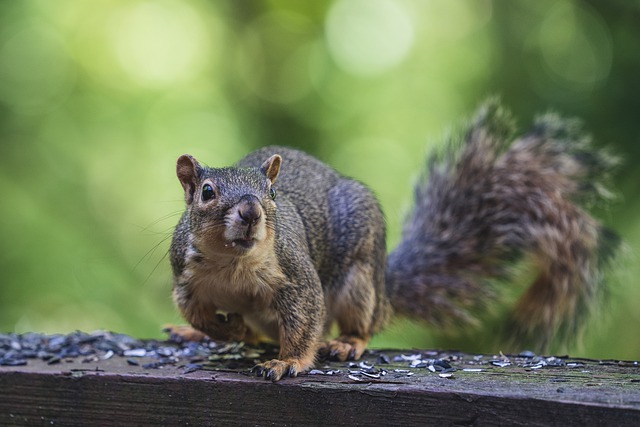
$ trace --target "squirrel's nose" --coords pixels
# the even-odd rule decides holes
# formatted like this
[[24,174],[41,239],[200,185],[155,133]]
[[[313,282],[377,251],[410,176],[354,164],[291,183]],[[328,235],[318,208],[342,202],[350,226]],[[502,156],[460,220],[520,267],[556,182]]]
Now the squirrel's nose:
[[260,219],[262,212],[261,206],[257,197],[256,196],[247,194],[243,196],[238,204],[238,214],[243,221],[249,225],[253,225]]

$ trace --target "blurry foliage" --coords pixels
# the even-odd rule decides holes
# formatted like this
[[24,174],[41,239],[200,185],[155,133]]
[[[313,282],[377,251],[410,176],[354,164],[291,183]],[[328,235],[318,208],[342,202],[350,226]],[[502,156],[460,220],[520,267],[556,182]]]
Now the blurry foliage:
[[[398,241],[401,219],[411,203],[411,183],[422,166],[424,154],[438,144],[439,136],[458,124],[488,95],[499,94],[525,127],[536,114],[551,109],[583,119],[598,145],[610,147],[626,160],[616,175],[620,199],[612,208],[595,207],[600,217],[625,237],[631,255],[616,267],[610,298],[590,325],[583,347],[568,349],[586,356],[632,358],[640,356],[640,268],[634,256],[640,249],[639,185],[640,133],[638,122],[640,111],[640,4],[636,1],[579,1],[343,0],[323,2],[284,1],[126,0],[26,0],[0,3],[0,282],[0,330],[61,332],[76,329],[110,329],[142,336],[158,336],[162,323],[180,321],[170,299],[171,277],[166,256],[171,232],[183,207],[181,188],[174,174],[175,158],[187,152],[212,165],[228,165],[258,146],[275,143],[300,147],[371,186],[379,196],[388,218],[390,248]],[[400,322],[373,342],[378,346],[457,346],[478,351],[494,351],[491,330],[455,341],[424,327]]]

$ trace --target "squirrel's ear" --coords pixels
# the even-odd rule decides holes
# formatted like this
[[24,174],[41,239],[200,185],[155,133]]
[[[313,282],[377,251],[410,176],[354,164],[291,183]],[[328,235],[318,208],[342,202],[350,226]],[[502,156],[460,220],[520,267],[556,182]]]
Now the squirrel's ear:
[[185,199],[188,205],[192,203],[197,183],[198,176],[198,172],[201,168],[201,167],[195,158],[187,154],[186,154],[179,157],[177,161],[176,170],[177,175],[185,191]]
[[279,173],[282,160],[282,156],[275,154],[265,161],[261,166],[261,170],[271,182],[273,185],[276,180]]

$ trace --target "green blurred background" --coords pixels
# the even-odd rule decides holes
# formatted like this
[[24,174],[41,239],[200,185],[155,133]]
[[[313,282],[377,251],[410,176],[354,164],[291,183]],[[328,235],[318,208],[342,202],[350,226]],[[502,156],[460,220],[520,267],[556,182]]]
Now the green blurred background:
[[[162,323],[181,322],[170,300],[171,276],[166,254],[171,232],[183,207],[182,189],[175,175],[175,159],[186,152],[213,166],[229,165],[256,147],[274,143],[300,147],[371,186],[380,198],[388,220],[390,249],[398,242],[401,220],[411,203],[412,185],[427,153],[488,95],[499,94],[525,128],[536,114],[551,109],[584,119],[598,146],[608,146],[626,160],[615,176],[617,199],[610,207],[596,207],[598,216],[625,237],[629,250],[613,271],[610,298],[589,324],[583,344],[566,348],[574,355],[632,359],[640,357],[640,268],[635,257],[640,249],[640,129],[640,0],[566,1],[341,0],[333,1],[24,0],[0,2],[0,331],[58,331],[109,329],[144,337],[159,337]],[[374,340],[373,346],[456,347],[473,351],[499,351],[492,328],[452,339],[423,326],[399,322]]]

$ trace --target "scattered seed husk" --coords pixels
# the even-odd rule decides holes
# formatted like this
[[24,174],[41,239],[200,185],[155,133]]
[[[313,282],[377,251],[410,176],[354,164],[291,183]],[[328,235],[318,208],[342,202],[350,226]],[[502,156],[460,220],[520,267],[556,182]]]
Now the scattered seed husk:
[[[170,337],[168,341],[140,340],[123,334],[101,331],[89,333],[77,331],[72,333],[47,335],[35,333],[19,334],[0,334],[0,366],[15,367],[27,365],[32,360],[38,360],[51,365],[59,365],[75,359],[82,363],[95,363],[121,356],[134,369],[160,369],[168,365],[180,367],[186,375],[202,369],[211,370],[230,370],[243,371],[262,361],[278,357],[277,347],[267,345],[253,346],[242,343],[219,343],[214,341],[192,342]],[[417,373],[424,375],[438,374],[442,378],[454,378],[453,374],[457,369],[467,372],[482,372],[490,370],[492,366],[507,369],[518,367],[530,371],[565,368],[578,369],[582,372],[590,372],[586,368],[592,364],[619,366],[638,366],[638,361],[591,361],[587,364],[586,359],[570,360],[566,356],[544,357],[527,350],[513,355],[470,355],[454,351],[416,351],[395,356],[391,356],[379,351],[369,350],[362,361],[347,363],[348,369],[335,369],[335,364],[329,364],[320,369],[312,369],[308,375],[347,375],[351,380],[372,382],[383,381],[385,376],[390,373],[392,378],[400,379],[412,376]]]
[[186,374],[191,373],[202,369],[203,367],[203,365],[202,364],[194,363],[190,363],[185,366],[183,372],[181,373]]

